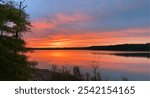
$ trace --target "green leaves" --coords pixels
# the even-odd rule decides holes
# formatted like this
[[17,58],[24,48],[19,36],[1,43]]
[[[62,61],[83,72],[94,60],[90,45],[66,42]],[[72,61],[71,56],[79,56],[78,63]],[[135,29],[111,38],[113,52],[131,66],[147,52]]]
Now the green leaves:
[[2,36],[1,38],[0,36],[0,80],[26,80],[30,79],[32,69],[33,69],[36,63],[36,62],[29,61],[28,58],[25,54],[28,50],[26,49],[24,40],[20,39],[18,39],[11,37],[6,37]]
[[36,62],[29,61],[27,56],[24,54],[29,51],[28,50],[25,46],[25,41],[22,39],[21,38],[22,32],[26,32],[29,31],[31,24],[28,20],[29,18],[28,16],[23,9],[19,9],[17,8],[15,3],[11,1],[9,2],[1,2],[2,0],[0,2],[0,30],[1,34],[0,39],[0,80],[29,80],[31,75],[32,70],[34,67],[36,63]]
[[[31,24],[29,20],[29,15],[26,13],[25,13],[24,9],[18,8],[17,7],[15,3],[13,2],[6,2],[8,3],[4,3],[0,4],[0,31],[3,31],[4,35],[11,36],[15,36],[16,38],[20,38],[22,36],[22,32],[25,32],[30,31]],[[10,23],[10,22],[14,24],[14,25],[9,26],[8,23]]]

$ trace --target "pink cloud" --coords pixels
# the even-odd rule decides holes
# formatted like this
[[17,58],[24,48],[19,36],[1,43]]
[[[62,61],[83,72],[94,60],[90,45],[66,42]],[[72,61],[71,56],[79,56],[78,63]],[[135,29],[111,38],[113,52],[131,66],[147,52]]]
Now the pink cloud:
[[[59,25],[63,25],[71,23],[80,22],[82,22],[90,20],[90,17],[85,14],[81,13],[77,12],[79,13],[69,14],[59,13],[53,15],[53,16],[46,18],[48,19],[34,20],[32,22],[33,27],[32,30],[34,32],[39,32],[43,30],[49,30],[54,29],[58,31],[59,30],[64,31],[64,30],[67,31],[69,31],[65,28],[61,28]],[[62,30],[60,29],[64,29]]]
[[90,17],[83,13],[78,12],[73,14],[72,14],[58,13],[52,16],[54,17],[50,19],[53,19],[51,21],[55,24],[64,24],[78,22],[82,22],[87,21],[91,18]]
[[45,29],[50,29],[55,27],[56,25],[55,24],[44,21],[36,21],[38,20],[32,22],[32,24],[34,29],[42,30]]

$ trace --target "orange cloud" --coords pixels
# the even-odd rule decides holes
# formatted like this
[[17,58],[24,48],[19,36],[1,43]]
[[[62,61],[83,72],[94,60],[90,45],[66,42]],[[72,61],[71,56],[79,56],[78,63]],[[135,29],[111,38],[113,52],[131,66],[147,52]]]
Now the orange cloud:
[[52,23],[44,22],[46,21],[33,21],[32,24],[34,28],[35,29],[39,30],[48,29],[54,28],[56,25]]
[[[70,32],[70,30],[65,27],[66,24],[78,22],[82,22],[87,21],[91,18],[86,15],[87,14],[76,12],[78,13],[71,14],[59,13],[55,14],[51,17],[46,18],[48,19],[34,20],[32,22],[33,27],[32,29],[32,33],[34,33],[33,37],[38,36],[42,36],[43,38],[44,34],[47,36],[47,33],[52,33],[50,32],[51,30],[53,34],[53,30],[55,33],[62,32]],[[31,37],[30,33],[29,36],[27,33],[26,37]],[[63,24],[64,26],[62,26]]]
[[[90,19],[91,18],[82,13],[75,13],[71,15],[58,13],[60,14],[56,14],[55,17],[51,18],[53,20],[49,21],[47,20],[33,21],[32,23],[34,27],[33,31],[33,35],[32,33],[27,33],[26,36],[27,46],[30,47],[78,47],[82,46],[101,45],[117,44],[130,43],[145,43],[150,42],[150,38],[149,40],[150,35],[148,34],[149,32],[149,28],[134,28],[121,30],[113,31],[94,31],[82,30],[78,32],[74,32],[76,31],[63,27],[65,28],[60,28],[59,26],[60,24],[64,24],[76,22],[86,21]],[[55,30],[56,32],[54,33],[47,30]]]
[[[138,34],[142,32],[146,32],[146,30],[144,29],[128,29],[126,30],[122,30],[114,32],[90,32],[84,33],[86,32],[76,33],[71,33],[71,32],[68,34],[56,34],[51,36],[47,35],[49,36],[42,38],[30,38],[26,39],[29,47],[78,47],[83,46],[100,45],[105,45],[116,44],[133,43],[145,43],[150,42],[149,36],[142,36],[142,37],[139,35]],[[133,34],[132,35],[132,36],[129,35]]]

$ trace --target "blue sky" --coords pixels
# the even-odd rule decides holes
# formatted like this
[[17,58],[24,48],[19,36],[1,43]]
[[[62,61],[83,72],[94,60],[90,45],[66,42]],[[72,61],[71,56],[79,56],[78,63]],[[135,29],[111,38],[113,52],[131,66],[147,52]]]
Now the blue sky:
[[[97,45],[108,44],[131,43],[142,43],[149,42],[150,40],[147,38],[150,37],[149,31],[150,21],[150,1],[148,0],[26,0],[25,4],[29,6],[26,9],[27,13],[31,14],[30,15],[30,20],[31,20],[34,27],[33,26],[32,33],[30,34],[26,34],[25,37],[28,41],[34,43],[35,47],[36,46],[36,42],[40,41],[43,42],[47,39],[53,39],[51,40],[46,40],[47,44],[37,44],[37,46],[45,46],[49,44],[47,43],[61,43],[63,38],[68,40],[63,42],[64,43],[70,43],[67,45],[73,44],[75,44],[71,46],[77,46],[75,45],[83,46],[83,45],[78,43],[86,43],[85,45]],[[103,36],[108,37],[108,40],[98,40],[98,38],[100,38]],[[89,40],[88,38],[87,41],[79,39],[80,37],[85,39],[85,37],[89,36]],[[109,36],[113,36],[111,38],[115,40],[116,41],[109,41]],[[73,36],[72,39],[68,36],[64,36],[67,35]],[[78,39],[80,41],[76,41],[74,38]],[[21,0],[17,0],[15,1],[19,1]],[[49,45],[52,46],[51,44]]]

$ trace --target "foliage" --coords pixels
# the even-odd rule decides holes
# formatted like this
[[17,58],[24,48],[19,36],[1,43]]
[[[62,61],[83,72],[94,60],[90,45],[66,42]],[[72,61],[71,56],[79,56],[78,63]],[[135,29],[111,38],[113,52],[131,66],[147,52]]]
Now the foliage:
[[23,40],[19,39],[17,39],[9,37],[0,37],[0,52],[1,50],[0,55],[0,80],[28,80],[30,78],[31,74],[31,69],[34,68],[34,62],[32,62],[28,61],[28,57],[25,55],[23,54],[28,51],[27,50],[24,45],[25,45],[25,42]]
[[80,71],[79,67],[73,67],[74,74],[71,74],[69,69],[68,68],[63,66],[61,69],[57,68],[57,66],[55,65],[51,65],[50,71],[51,77],[52,78],[49,80],[55,81],[79,81],[83,80],[81,73],[80,75]]
[[[81,74],[80,67],[76,66],[73,67],[71,71],[66,67],[63,66],[62,68],[59,68],[55,65],[51,65],[51,68],[49,69],[51,76],[52,77],[48,80],[55,81],[85,81],[83,80],[90,81],[101,81],[102,80],[101,75],[101,74],[96,71],[96,72],[97,75],[96,76],[94,72],[92,76],[92,74],[90,75],[89,73],[85,73],[85,75],[83,74]],[[71,73],[72,70],[73,73]]]
[[1,0],[0,3],[0,30],[1,34],[0,39],[0,80],[29,80],[31,76],[32,70],[33,69],[36,62],[32,62],[28,60],[28,57],[24,54],[29,51],[28,50],[25,46],[25,41],[22,39],[21,38],[22,32],[25,32],[29,30],[30,28],[30,23],[28,20],[28,16],[23,9],[18,9],[16,6],[15,2],[11,1],[5,1],[5,2]]
[[116,45],[102,46],[93,46],[86,48],[89,50],[106,50],[119,51],[150,51],[150,43],[145,43],[147,44],[124,44]]
[[22,37],[22,32],[26,32],[30,30],[31,24],[29,21],[29,15],[25,13],[24,9],[20,8],[17,8],[16,3],[12,1],[7,1],[9,2],[0,3],[0,25],[1,35],[6,35],[13,36],[17,38]]

